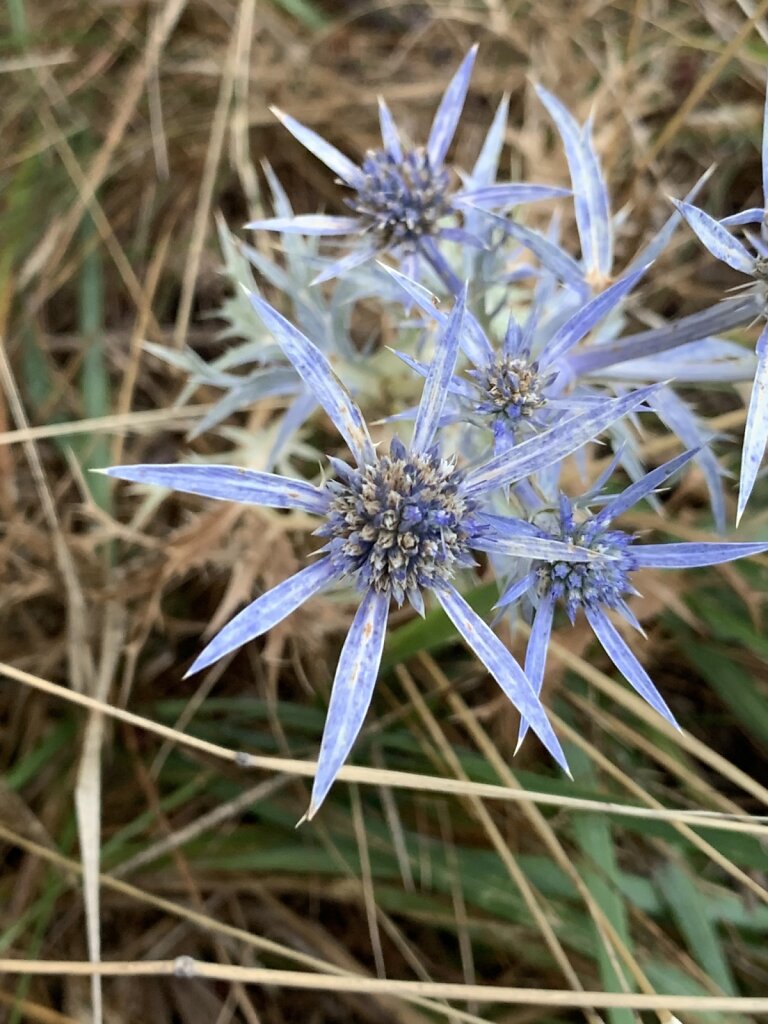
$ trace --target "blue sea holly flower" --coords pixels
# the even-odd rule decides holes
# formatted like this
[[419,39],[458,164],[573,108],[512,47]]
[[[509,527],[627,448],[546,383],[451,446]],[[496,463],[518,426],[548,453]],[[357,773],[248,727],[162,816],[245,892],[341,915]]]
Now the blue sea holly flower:
[[[637,536],[613,527],[613,521],[642,499],[647,497],[697,455],[693,449],[671,460],[614,496],[607,497],[595,489],[575,504],[561,493],[557,511],[543,513],[537,531],[540,537],[568,542],[591,551],[595,557],[576,564],[557,561],[534,561],[530,572],[507,588],[498,603],[501,608],[527,595],[536,608],[525,660],[525,671],[537,693],[541,693],[547,652],[556,606],[560,604],[573,624],[578,613],[582,611],[609,658],[641,697],[673,725],[679,728],[667,704],[608,615],[613,611],[642,633],[642,629],[627,602],[627,597],[638,594],[632,583],[633,573],[640,569],[682,569],[719,564],[768,551],[768,542],[746,543],[720,542],[694,542],[637,544]],[[526,724],[521,724],[520,743],[526,734]],[[590,511],[590,505],[601,506],[597,512]]]
[[[648,268],[641,268],[628,273],[594,297],[574,302],[573,292],[558,288],[550,273],[541,272],[522,329],[511,316],[502,346],[496,345],[469,311],[466,316],[462,346],[472,367],[450,383],[451,403],[443,421],[462,421],[491,430],[496,452],[518,442],[523,435],[545,429],[558,415],[604,401],[606,392],[612,396],[626,392],[627,388],[669,379],[681,384],[704,381],[733,382],[753,379],[755,359],[736,344],[714,337],[659,353],[652,357],[624,362],[622,350],[597,369],[591,369],[591,355],[618,349],[613,340],[622,323],[616,312]],[[694,411],[668,386],[655,390],[648,403],[665,426],[677,436],[685,448],[698,448],[697,462],[705,477],[717,529],[726,529],[726,507],[722,468],[708,444],[714,437]],[[639,479],[645,471],[639,448],[640,434],[625,420],[612,427],[614,443],[622,448],[622,466],[632,479]],[[429,291],[390,267],[386,273],[425,314],[440,323],[446,320]],[[424,376],[429,367],[410,356],[398,353],[405,363]]]
[[[494,450],[499,453],[518,443],[527,434],[544,431],[560,416],[605,400],[594,388],[589,392],[578,388],[579,381],[571,371],[570,360],[582,341],[622,300],[636,285],[644,272],[645,267],[618,281],[590,300],[580,304],[542,339],[539,329],[539,309],[533,308],[523,329],[511,313],[501,347],[494,345],[472,313],[466,313],[460,344],[471,366],[463,374],[454,374],[448,382],[448,390],[458,410],[455,418],[489,430],[493,436]],[[429,291],[397,271],[387,267],[388,274],[399,283],[407,297],[432,319],[444,324],[448,318],[437,307]],[[429,373],[429,366],[403,353],[396,354],[424,377]]]
[[[711,254],[734,269],[752,278],[751,297],[755,305],[755,316],[768,317],[768,245],[759,238],[750,235],[755,251],[754,255],[719,222],[697,207],[683,203],[676,203],[689,225]],[[768,324],[761,331],[756,344],[757,363],[748,411],[743,444],[737,513],[737,525],[742,516],[756,480],[768,439]]]
[[354,463],[331,459],[332,478],[319,486],[282,476],[225,466],[149,465],[113,467],[104,472],[121,479],[159,485],[202,496],[274,508],[295,509],[321,517],[318,534],[324,541],[315,561],[247,606],[209,643],[188,671],[197,672],[272,628],[310,597],[338,582],[355,582],[362,597],[337,665],[308,816],[318,809],[356,739],[369,705],[380,662],[389,603],[409,601],[418,612],[424,612],[423,592],[432,592],[456,628],[559,763],[568,771],[562,750],[537,695],[509,651],[462,597],[454,583],[457,571],[472,564],[473,549],[519,558],[580,559],[590,556],[569,541],[532,536],[527,524],[489,521],[480,509],[487,495],[569,455],[644,401],[650,389],[606,403],[588,414],[564,419],[557,427],[518,446],[513,453],[493,458],[463,472],[452,457],[441,455],[435,439],[457,355],[465,311],[466,289],[451,315],[423,390],[409,446],[395,439],[385,454],[376,450],[361,411],[318,348],[258,295],[251,295],[252,304],[305,384],[310,388],[348,445]]
[[293,136],[331,169],[352,192],[345,200],[351,216],[305,215],[264,219],[248,223],[248,228],[326,236],[352,236],[361,240],[354,250],[333,263],[315,279],[315,284],[335,277],[387,251],[401,258],[410,276],[417,276],[421,259],[427,263],[454,295],[461,291],[461,284],[436,244],[442,239],[483,245],[468,232],[454,224],[462,201],[470,200],[481,209],[499,208],[570,194],[562,188],[523,183],[499,183],[458,189],[451,169],[445,165],[445,157],[453,139],[464,104],[478,46],[472,47],[449,83],[434,118],[425,148],[405,143],[383,98],[379,102],[382,148],[368,152],[359,166],[319,135],[290,116],[273,108],[276,115]]

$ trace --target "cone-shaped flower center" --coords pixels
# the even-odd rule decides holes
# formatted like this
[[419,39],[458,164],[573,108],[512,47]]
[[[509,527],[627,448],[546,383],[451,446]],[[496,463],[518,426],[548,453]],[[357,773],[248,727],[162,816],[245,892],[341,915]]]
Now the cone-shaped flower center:
[[433,233],[437,222],[451,211],[447,196],[450,174],[443,168],[433,169],[425,150],[415,149],[405,153],[402,160],[397,160],[385,150],[369,151],[362,165],[363,178],[354,195],[346,203],[369,224],[369,229],[381,235],[387,244],[415,243],[420,237]]
[[600,607],[617,608],[633,590],[629,580],[629,573],[637,567],[630,547],[634,539],[632,535],[619,530],[608,530],[592,517],[580,525],[575,525],[571,516],[562,516],[563,528],[558,539],[570,540],[575,544],[589,549],[599,556],[588,562],[563,562],[541,563],[537,569],[539,593],[550,593],[556,598],[562,600],[572,621],[578,609],[583,607],[596,608]]
[[473,564],[469,551],[474,503],[462,496],[460,475],[452,461],[440,458],[436,450],[417,454],[410,453],[395,438],[388,454],[362,469],[353,470],[334,461],[334,466],[340,479],[325,484],[332,496],[327,523],[316,532],[329,538],[327,550],[340,575],[355,576],[361,586],[389,593],[399,605],[407,598],[417,607],[421,606],[419,591],[451,578],[458,567]]
[[547,400],[543,393],[544,388],[554,379],[554,375],[541,376],[537,363],[522,358],[499,355],[494,362],[483,369],[468,371],[481,396],[476,408],[478,413],[487,416],[499,415],[515,422],[522,418],[529,418],[540,408],[545,405]]

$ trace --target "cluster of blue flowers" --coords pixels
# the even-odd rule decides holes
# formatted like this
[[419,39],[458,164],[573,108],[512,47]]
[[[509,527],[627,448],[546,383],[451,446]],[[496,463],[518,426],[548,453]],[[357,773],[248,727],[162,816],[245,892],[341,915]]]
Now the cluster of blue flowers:
[[[629,605],[635,571],[711,565],[766,551],[768,543],[643,543],[615,522],[641,499],[658,504],[657,490],[693,460],[705,475],[718,528],[727,526],[722,469],[708,444],[713,438],[672,385],[754,380],[743,453],[738,512],[740,518],[753,487],[768,435],[768,328],[759,336],[757,357],[717,334],[765,315],[768,304],[768,156],[764,156],[766,205],[718,223],[692,204],[701,181],[653,239],[621,272],[614,267],[614,233],[619,220],[613,213],[590,122],[581,126],[552,94],[536,88],[563,142],[571,176],[571,189],[497,180],[508,108],[502,100],[473,170],[460,172],[446,161],[467,94],[476,48],[471,49],[447,87],[424,147],[403,139],[384,100],[380,101],[381,146],[357,164],[293,117],[276,112],[285,127],[338,177],[348,216],[296,215],[270,168],[266,168],[276,215],[247,226],[281,235],[281,257],[275,260],[221,232],[227,260],[240,285],[224,310],[235,331],[252,317],[253,335],[209,366],[190,352],[181,359],[193,382],[220,386],[225,395],[198,431],[212,428],[231,412],[266,397],[288,401],[267,464],[261,468],[192,464],[120,466],[105,471],[117,478],[226,501],[298,511],[318,517],[318,548],[309,565],[242,609],[203,650],[188,672],[199,671],[274,627],[310,597],[330,587],[353,584],[361,599],[338,660],[308,816],[320,807],[362,727],[380,665],[390,606],[408,604],[421,616],[430,593],[521,714],[521,740],[530,727],[565,771],[567,762],[540,699],[548,644],[558,606],[573,621],[582,612],[608,656],[634,689],[673,725],[671,711],[613,621],[616,616],[643,633]],[[625,304],[684,217],[713,255],[752,278],[745,293],[672,323],[660,323],[623,337]],[[389,440],[375,444],[363,410],[381,382],[381,353],[350,341],[350,312],[358,300],[374,298],[399,319],[405,341],[418,334],[418,343],[384,358],[423,384],[417,404],[404,400],[380,429]],[[482,557],[500,580],[499,610],[522,607],[533,620],[524,668],[461,594]],[[321,408],[346,443],[350,458],[326,457],[317,482],[271,471],[291,461],[291,444]],[[564,493],[563,461],[572,455],[584,464],[585,446],[606,434],[616,452],[598,481],[576,498]],[[639,443],[637,414],[650,412],[680,440],[684,453],[647,473]],[[573,203],[580,251],[561,242],[557,216],[542,234],[519,221],[522,204],[564,199]],[[295,325],[262,297],[259,281],[281,292]],[[632,481],[622,492],[605,494],[605,486],[618,468]],[[729,229],[759,223],[759,233],[746,235],[754,256]],[[392,433],[407,422],[407,441]]]

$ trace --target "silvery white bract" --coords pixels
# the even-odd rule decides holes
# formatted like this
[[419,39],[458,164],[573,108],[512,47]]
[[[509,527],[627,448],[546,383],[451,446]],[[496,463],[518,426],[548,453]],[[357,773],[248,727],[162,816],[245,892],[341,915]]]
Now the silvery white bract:
[[[263,467],[270,470],[292,452],[303,427],[319,407],[317,401],[276,344],[255,311],[248,295],[258,291],[255,274],[267,285],[279,290],[288,302],[296,322],[328,356],[353,390],[373,395],[381,385],[381,360],[372,357],[368,349],[359,350],[350,339],[350,323],[355,301],[367,296],[386,294],[388,279],[374,266],[358,270],[353,279],[346,280],[330,295],[310,285],[322,261],[318,253],[318,238],[286,233],[281,236],[280,261],[235,238],[221,217],[217,221],[224,266],[222,271],[232,291],[215,315],[228,323],[217,339],[245,338],[208,363],[189,347],[182,350],[145,342],[147,351],[186,372],[189,378],[176,403],[184,405],[202,384],[225,392],[188,435],[193,439],[219,425],[233,413],[251,407],[263,399],[280,399],[286,402]],[[282,219],[294,216],[290,201],[269,164],[263,166],[270,189],[272,207]],[[399,378],[390,386],[400,387]]]

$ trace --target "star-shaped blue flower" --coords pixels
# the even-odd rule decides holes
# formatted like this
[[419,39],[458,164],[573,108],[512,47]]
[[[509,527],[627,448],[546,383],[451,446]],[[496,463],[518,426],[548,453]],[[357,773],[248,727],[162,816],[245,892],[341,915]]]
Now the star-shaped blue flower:
[[436,435],[457,356],[465,312],[466,288],[449,319],[425,384],[409,446],[395,439],[386,453],[377,452],[359,407],[334,373],[324,353],[255,293],[250,300],[286,356],[342,435],[352,455],[353,465],[331,458],[333,478],[320,486],[273,474],[225,466],[147,465],[114,467],[105,471],[112,476],[218,499],[305,512],[321,518],[317,533],[325,542],[312,563],[247,606],[218,633],[188,671],[197,672],[274,627],[307,599],[341,580],[356,583],[362,599],[342,649],[335,676],[308,816],[317,811],[354,743],[369,705],[381,658],[390,602],[407,602],[423,613],[423,592],[431,591],[455,626],[555,758],[567,771],[564,755],[537,695],[509,651],[462,597],[454,582],[457,571],[473,564],[472,551],[564,562],[592,557],[570,541],[533,536],[525,525],[489,520],[481,508],[487,496],[570,454],[644,401],[650,389],[608,402],[586,414],[565,419],[555,428],[464,472],[438,449]]
[[[527,595],[536,608],[525,660],[525,673],[539,694],[541,690],[554,613],[559,602],[572,622],[581,610],[606,653],[635,690],[670,723],[679,727],[663,698],[607,613],[616,612],[642,633],[641,627],[625,600],[637,592],[632,585],[632,574],[641,568],[682,569],[719,564],[768,551],[768,542],[743,543],[727,542],[693,542],[637,544],[635,536],[612,526],[614,520],[655,490],[696,456],[696,450],[686,452],[657,468],[614,497],[607,498],[599,492],[616,465],[614,460],[593,489],[576,504],[561,494],[557,512],[543,513],[547,523],[531,531],[541,538],[558,539],[592,551],[594,558],[574,565],[555,561],[535,561],[529,573],[507,588],[498,604],[502,608]],[[598,512],[590,511],[590,505],[602,505]],[[527,730],[522,722],[520,741]]]
[[[457,420],[466,419],[475,425],[487,428],[493,436],[495,453],[500,453],[518,443],[525,433],[547,430],[563,413],[604,401],[604,396],[574,392],[575,377],[569,362],[580,342],[607,316],[636,285],[644,272],[644,268],[628,275],[585,303],[579,304],[532,353],[539,310],[534,308],[523,330],[511,314],[503,343],[500,348],[495,347],[477,319],[470,312],[466,314],[460,344],[472,367],[465,374],[451,376],[447,389],[458,404]],[[406,296],[431,318],[444,325],[448,316],[439,310],[428,290],[391,268],[386,271],[402,288]],[[425,377],[429,371],[428,365],[402,353],[398,353],[401,359]]]
[[[248,228],[329,236],[350,236],[359,238],[359,245],[316,277],[315,284],[336,277],[387,251],[400,257],[409,276],[417,277],[420,261],[426,261],[455,295],[461,290],[461,283],[439,250],[439,240],[461,241],[474,246],[483,243],[455,224],[456,215],[461,213],[465,200],[482,209],[495,209],[569,194],[566,189],[526,183],[475,184],[470,180],[468,188],[457,189],[445,158],[456,130],[466,97],[477,50],[472,46],[446,89],[433,120],[426,147],[415,147],[403,141],[385,100],[378,100],[382,148],[368,152],[359,166],[315,132],[276,108],[274,113],[297,140],[335,172],[341,182],[352,191],[345,201],[351,216],[302,215],[289,218],[270,218],[250,222]],[[454,217],[454,223],[446,226],[445,219]]]

